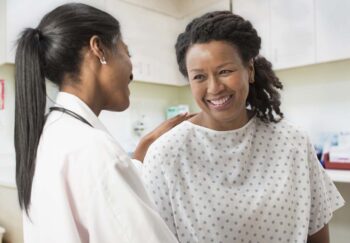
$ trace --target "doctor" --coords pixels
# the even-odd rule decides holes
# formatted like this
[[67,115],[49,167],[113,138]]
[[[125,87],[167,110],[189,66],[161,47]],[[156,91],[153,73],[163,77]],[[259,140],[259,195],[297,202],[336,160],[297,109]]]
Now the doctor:
[[[55,9],[44,17],[36,29],[28,28],[21,34],[16,55],[15,79],[16,83],[15,134],[16,164],[16,176],[20,206],[23,210],[24,236],[25,243],[106,243],[124,242],[165,243],[178,242],[154,208],[137,173],[137,168],[122,149],[106,130],[97,117],[102,110],[123,111],[129,107],[129,84],[132,79],[132,67],[126,45],[121,36],[119,22],[109,14],[84,4],[66,4]],[[178,123],[186,119],[186,114],[164,123],[156,130],[143,139],[135,153],[137,159],[142,160],[147,149],[154,139]],[[46,97],[45,78],[58,85],[60,91],[54,106],[46,119],[44,115]]]

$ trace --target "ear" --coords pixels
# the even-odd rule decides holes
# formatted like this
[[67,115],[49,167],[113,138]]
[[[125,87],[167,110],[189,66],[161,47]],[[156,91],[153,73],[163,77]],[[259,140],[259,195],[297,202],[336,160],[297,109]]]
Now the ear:
[[253,58],[249,61],[248,65],[249,75],[249,83],[251,84],[255,82],[255,69],[254,64],[254,60]]
[[95,55],[101,63],[102,64],[106,64],[105,54],[106,54],[104,50],[105,49],[102,43],[100,38],[96,35],[92,36],[90,39],[89,45],[90,43],[90,49],[93,55]]

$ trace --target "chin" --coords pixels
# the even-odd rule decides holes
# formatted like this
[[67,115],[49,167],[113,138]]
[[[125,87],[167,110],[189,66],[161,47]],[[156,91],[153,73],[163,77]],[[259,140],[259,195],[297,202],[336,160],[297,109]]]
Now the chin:
[[116,111],[121,111],[119,112],[127,110],[129,108],[130,104],[129,101],[128,103],[122,106],[119,106]]
[[111,105],[106,108],[106,110],[110,111],[119,112],[125,111],[130,105],[130,101],[128,100],[127,102],[121,103],[119,102],[115,104]]

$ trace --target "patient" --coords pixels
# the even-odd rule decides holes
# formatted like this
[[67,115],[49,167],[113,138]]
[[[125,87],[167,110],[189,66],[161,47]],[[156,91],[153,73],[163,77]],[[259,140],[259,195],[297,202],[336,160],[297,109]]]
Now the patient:
[[201,110],[197,115],[181,124],[162,136],[151,146],[146,155],[144,177],[148,189],[161,215],[180,242],[260,242],[329,242],[328,224],[334,211],[344,204],[342,197],[319,163],[307,135],[283,120],[279,91],[283,86],[272,70],[271,63],[259,54],[261,40],[251,23],[239,16],[227,11],[209,12],[193,20],[179,36],[176,45],[177,59],[180,71],[189,81],[193,96]]

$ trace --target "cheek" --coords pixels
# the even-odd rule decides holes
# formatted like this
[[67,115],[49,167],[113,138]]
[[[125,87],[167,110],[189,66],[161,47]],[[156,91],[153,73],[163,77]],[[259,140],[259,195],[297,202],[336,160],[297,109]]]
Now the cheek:
[[240,95],[240,98],[246,98],[247,95],[249,91],[249,81],[246,75],[239,75],[235,77],[231,80],[230,85],[230,87],[233,91],[234,89],[239,97]]
[[191,89],[192,96],[193,96],[195,100],[202,100],[203,96],[205,95],[203,89],[200,85],[191,83],[190,85]]

